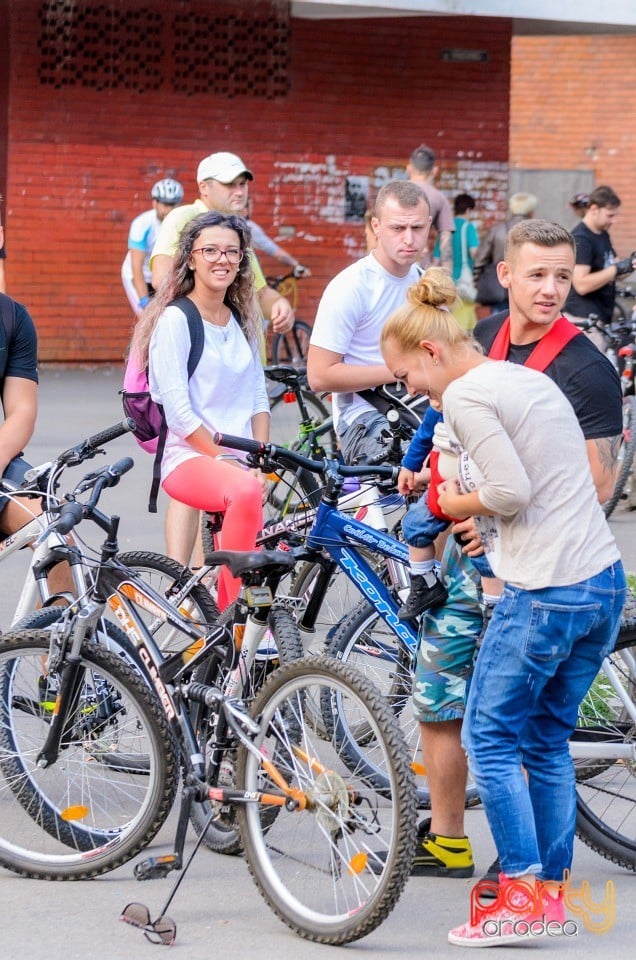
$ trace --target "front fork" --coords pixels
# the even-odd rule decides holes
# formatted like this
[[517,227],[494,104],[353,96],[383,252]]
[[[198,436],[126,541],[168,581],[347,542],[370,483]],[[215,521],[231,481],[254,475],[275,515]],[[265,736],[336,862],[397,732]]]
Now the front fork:
[[101,614],[101,607],[94,605],[78,611],[73,618],[70,636],[62,639],[62,650],[57,650],[55,646],[60,637],[53,624],[51,631],[51,647],[49,655],[49,670],[56,670],[56,660],[62,661],[59,669],[60,683],[46,739],[36,761],[39,767],[45,768],[56,762],[61,748],[68,746],[68,740],[65,741],[65,731],[68,738],[68,723],[73,705],[77,703],[83,681],[81,650],[84,639],[90,634]]

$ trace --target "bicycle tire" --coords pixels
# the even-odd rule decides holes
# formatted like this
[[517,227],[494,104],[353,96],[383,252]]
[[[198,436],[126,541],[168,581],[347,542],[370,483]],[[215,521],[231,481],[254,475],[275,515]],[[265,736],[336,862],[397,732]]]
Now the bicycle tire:
[[[636,760],[611,760],[601,757],[578,762],[576,831],[579,838],[588,846],[605,858],[636,873]],[[592,728],[584,728],[587,738],[597,744],[601,742],[633,744],[636,740],[636,725],[611,687],[613,697],[605,699],[605,709]],[[614,652],[608,658],[632,703],[636,702],[636,641],[631,624],[626,630],[621,630]],[[581,731],[578,727],[573,739],[581,740]]]
[[[147,551],[128,551],[118,555],[118,559],[123,565],[132,569],[139,573],[143,580],[170,602],[181,593],[182,588],[192,576],[192,571],[173,559],[158,553]],[[210,624],[215,624],[219,616],[218,608],[211,594],[202,583],[196,583],[190,587],[187,593],[179,602],[179,611],[190,620],[193,625],[200,627],[202,636]],[[137,608],[136,613],[144,619],[146,625],[162,652],[168,654],[187,645],[187,638],[177,629]]]
[[[413,659],[399,642],[395,634],[385,623],[371,604],[363,599],[337,628],[326,649],[327,655],[345,663],[351,663],[379,688],[387,704],[400,723],[405,741],[410,752],[413,769],[416,774],[417,803],[420,808],[430,808],[430,792],[423,765],[417,758],[420,743],[418,723],[413,712],[411,699]],[[465,805],[470,806],[480,801],[476,786],[469,782],[466,789]]]
[[305,365],[312,328],[302,320],[296,320],[291,331],[285,334],[280,333],[275,335],[272,341],[271,353],[272,357],[271,364]]
[[[158,699],[139,674],[117,655],[88,640],[83,643],[79,657],[83,677],[56,762],[42,769],[36,761],[48,728],[49,705],[41,700],[40,677],[50,652],[50,633],[44,629],[4,635],[0,641],[0,770],[4,776],[0,786],[0,864],[21,875],[45,879],[79,879],[97,876],[124,864],[148,845],[168,816],[176,794],[179,772],[178,751]],[[132,761],[126,767],[122,761],[126,756]]]
[[[282,520],[286,517],[317,507],[320,500],[321,489],[314,474],[302,468],[294,470],[282,468],[271,475],[266,500],[263,511],[265,524],[269,524]],[[291,449],[304,455],[308,455],[308,451],[303,450],[301,446],[294,444]]]
[[[245,700],[252,699],[273,670],[282,665],[301,658],[304,652],[298,629],[290,611],[281,606],[274,606],[269,617],[269,627],[275,648],[254,661],[247,687],[242,695]],[[209,802],[193,802],[190,819],[198,836],[205,830],[203,843],[214,852],[229,855],[238,855],[242,849],[240,838],[235,826],[235,808],[226,811],[219,804],[217,815],[211,822],[207,823],[212,807]],[[214,735],[216,712],[198,703],[191,714],[194,729],[204,757],[208,751],[207,743]],[[208,660],[195,674],[195,681],[210,685],[222,683],[221,663],[217,660]],[[235,784],[235,756],[225,755],[223,767],[223,786]],[[232,606],[221,614],[219,623],[231,623],[234,611]]]
[[[248,868],[262,896],[279,918],[305,939],[332,945],[346,944],[371,933],[388,915],[397,902],[409,877],[416,832],[416,815],[414,785],[408,757],[398,724],[375,687],[348,664],[337,663],[328,658],[311,656],[276,671],[254,701],[249,712],[262,727],[254,741],[291,786],[301,791],[307,806],[277,807],[278,815],[264,825],[257,803],[241,804],[237,815]],[[380,792],[341,756],[339,737],[325,738],[316,734],[304,713],[307,700],[329,702],[334,713],[346,701],[349,709],[362,717],[372,736],[371,745],[359,746],[361,754],[372,747],[385,766],[384,789]],[[240,790],[281,793],[269,771],[253,753],[241,745],[238,760],[238,786]],[[387,857],[379,874],[372,872],[368,862],[379,863],[373,855],[381,852]],[[337,731],[336,720],[330,726]]]
[[622,461],[611,497],[603,505],[603,510],[607,519],[611,516],[622,496],[626,485],[634,466],[634,458],[636,454],[636,397],[628,397],[623,399],[623,435],[625,439],[621,449]]

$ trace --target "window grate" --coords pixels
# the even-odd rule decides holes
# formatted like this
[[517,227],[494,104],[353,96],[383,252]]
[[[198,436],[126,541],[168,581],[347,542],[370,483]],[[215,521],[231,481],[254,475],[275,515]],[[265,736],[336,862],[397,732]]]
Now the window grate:
[[99,90],[126,89],[138,92],[169,90],[191,96],[203,94],[229,98],[243,96],[270,100],[287,95],[289,88],[289,60],[290,38],[289,4],[280,0],[257,0],[230,14],[220,14],[218,3],[181,3],[177,13],[171,13],[168,4],[132,8],[129,2],[87,3],[82,0],[49,0],[40,6],[39,82],[56,88],[77,85]]

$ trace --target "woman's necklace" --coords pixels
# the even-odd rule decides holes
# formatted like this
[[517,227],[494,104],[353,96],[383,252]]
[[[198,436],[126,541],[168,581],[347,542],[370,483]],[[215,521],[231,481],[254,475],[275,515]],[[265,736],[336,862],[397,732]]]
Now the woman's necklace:
[[231,314],[228,308],[224,305],[221,311],[216,318],[213,318],[197,305],[202,318],[206,322],[223,338],[223,342],[227,342],[230,330],[230,324]]

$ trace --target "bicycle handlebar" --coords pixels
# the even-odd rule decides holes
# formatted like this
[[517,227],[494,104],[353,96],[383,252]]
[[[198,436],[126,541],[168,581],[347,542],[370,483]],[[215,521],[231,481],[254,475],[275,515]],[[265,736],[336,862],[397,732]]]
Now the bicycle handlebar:
[[47,534],[55,532],[61,535],[65,535],[84,518],[84,506],[80,503],[74,501],[64,503],[61,508],[59,517],[48,527]]
[[[66,535],[81,521],[92,514],[102,492],[105,488],[115,486],[119,481],[120,477],[134,467],[134,461],[129,457],[125,457],[116,462],[86,476],[75,489],[74,495],[92,488],[94,493],[86,504],[73,500],[63,502],[59,508],[55,508],[59,513],[58,517],[49,524],[38,540],[38,544],[42,542],[52,533]],[[49,513],[56,512],[50,509]]]
[[79,444],[65,451],[57,458],[58,462],[66,463],[71,462],[80,463],[85,459],[89,458],[102,446],[126,434],[135,430],[135,422],[129,418],[125,419],[113,425],[86,439]]
[[232,448],[252,455],[257,461],[268,462],[278,462],[285,466],[300,467],[312,473],[323,474],[329,469],[334,471],[342,477],[355,477],[372,476],[386,479],[395,482],[399,471],[397,467],[384,464],[373,464],[345,465],[333,460],[312,460],[284,447],[280,447],[268,442],[259,441],[220,433],[214,433],[214,441],[218,446]]

